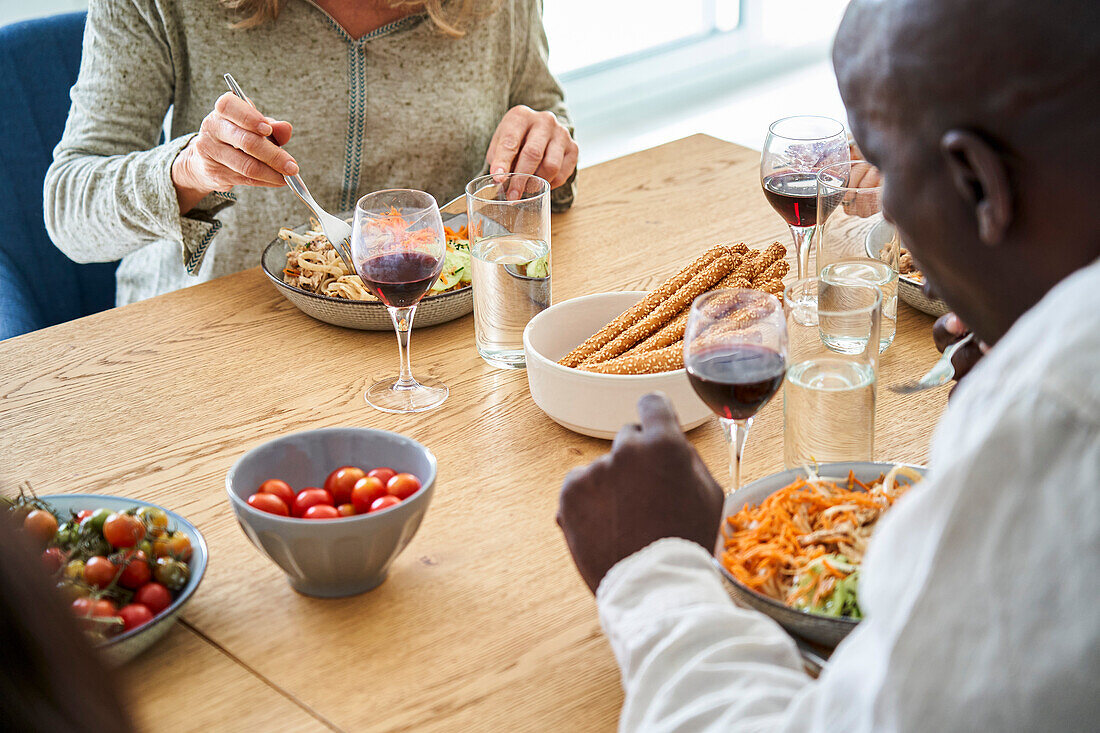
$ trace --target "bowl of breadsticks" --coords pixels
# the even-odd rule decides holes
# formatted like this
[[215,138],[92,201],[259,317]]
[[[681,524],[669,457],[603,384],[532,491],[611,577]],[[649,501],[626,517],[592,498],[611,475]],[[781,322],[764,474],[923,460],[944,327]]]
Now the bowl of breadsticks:
[[690,430],[707,421],[713,413],[697,397],[686,376],[683,358],[683,339],[692,302],[702,293],[724,288],[756,288],[782,297],[782,278],[789,272],[785,248],[777,243],[763,250],[751,250],[743,244],[714,246],[651,292],[630,291],[593,294],[558,303],[531,319],[523,334],[529,390],[538,407],[557,423],[576,433],[611,440],[623,425],[636,422],[636,402],[644,393],[663,391],[675,406],[683,430]]

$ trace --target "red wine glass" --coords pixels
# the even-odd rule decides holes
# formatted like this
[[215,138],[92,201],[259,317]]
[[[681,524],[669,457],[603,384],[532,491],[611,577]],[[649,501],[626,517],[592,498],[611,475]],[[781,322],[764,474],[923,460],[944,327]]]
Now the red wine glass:
[[352,254],[356,271],[369,291],[387,306],[395,327],[399,347],[400,375],[375,382],[366,392],[365,399],[372,406],[382,411],[396,413],[421,412],[438,406],[448,397],[448,387],[434,378],[415,379],[412,374],[408,343],[417,304],[429,290],[441,272],[446,251],[444,230],[437,203],[431,195],[416,190],[392,189],[368,194],[357,202],[352,233]]
[[774,296],[752,289],[725,289],[703,294],[693,301],[684,340],[684,353],[687,376],[696,394],[720,418],[730,449],[730,493],[739,489],[741,461],[745,440],[755,416],[776,394],[785,377],[787,354],[787,330],[783,308]]
[[808,259],[817,220],[817,173],[822,167],[850,160],[850,152],[845,129],[842,123],[828,117],[803,115],[783,118],[770,124],[761,157],[760,174],[762,187],[766,198],[789,226],[797,255],[797,279],[809,277]]

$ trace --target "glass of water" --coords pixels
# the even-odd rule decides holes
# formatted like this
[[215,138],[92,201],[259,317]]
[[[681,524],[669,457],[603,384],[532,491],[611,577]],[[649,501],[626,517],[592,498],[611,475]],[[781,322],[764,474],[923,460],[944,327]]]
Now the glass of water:
[[788,334],[788,367],[784,384],[784,457],[786,467],[793,468],[833,461],[873,460],[878,350],[867,345],[878,344],[882,312],[882,294],[878,286],[850,280],[831,283],[817,277],[793,282],[784,291],[784,305]]
[[883,316],[880,334],[879,352],[883,352],[892,342],[896,332],[899,247],[890,245],[895,230],[883,217],[881,177],[876,167],[863,160],[853,160],[826,166],[817,172],[818,215],[817,274],[830,280],[853,279],[878,286],[883,292]]
[[550,213],[550,184],[539,176],[524,174],[497,174],[478,177],[466,186],[474,301],[475,341],[479,355],[490,365],[500,368],[525,368],[522,334],[529,320],[551,304]]

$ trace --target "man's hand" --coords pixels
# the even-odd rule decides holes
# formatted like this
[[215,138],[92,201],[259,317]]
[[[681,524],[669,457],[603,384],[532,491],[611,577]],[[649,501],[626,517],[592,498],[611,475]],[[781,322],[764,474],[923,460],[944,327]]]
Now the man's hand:
[[[964,337],[969,331],[968,327],[961,321],[955,313],[951,312],[939,318],[933,325],[933,336],[936,347],[941,353],[951,344]],[[956,385],[977,363],[988,350],[988,346],[974,338],[956,351],[951,360],[955,370]]]
[[573,470],[564,481],[557,519],[581,576],[594,593],[609,569],[624,558],[663,537],[680,537],[696,542],[712,553],[717,538],[725,495],[682,433],[670,402],[661,394],[644,395],[637,405],[642,424],[625,425],[614,440],[611,452],[586,467]]
[[[578,161],[578,146],[573,140],[567,128],[549,111],[537,112],[523,104],[510,109],[503,117],[492,138],[486,156],[490,174],[502,174],[509,173],[534,174],[548,181],[552,190],[565,183],[573,173]],[[518,183],[508,190],[507,198],[517,200],[523,192],[523,185]]]

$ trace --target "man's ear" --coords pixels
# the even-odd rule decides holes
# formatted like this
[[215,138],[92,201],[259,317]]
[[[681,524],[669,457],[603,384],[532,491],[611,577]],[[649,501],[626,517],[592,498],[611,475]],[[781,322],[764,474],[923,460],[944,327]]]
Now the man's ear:
[[1012,219],[1012,193],[1007,170],[1001,155],[982,137],[970,131],[953,129],[946,132],[941,139],[940,146],[950,174],[957,190],[974,209],[980,239],[988,246],[996,246],[1003,241]]

